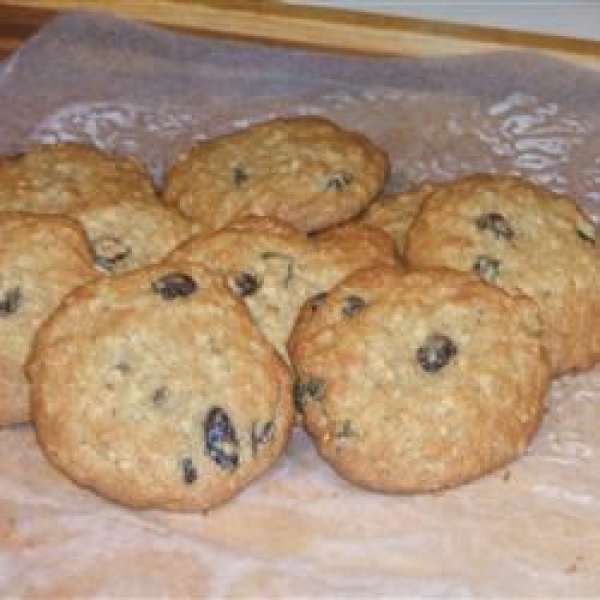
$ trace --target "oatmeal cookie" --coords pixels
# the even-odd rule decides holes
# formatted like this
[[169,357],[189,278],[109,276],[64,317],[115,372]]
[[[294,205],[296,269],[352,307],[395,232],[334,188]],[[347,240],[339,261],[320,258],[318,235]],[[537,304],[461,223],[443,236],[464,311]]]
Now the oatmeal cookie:
[[275,219],[262,217],[246,217],[207,237],[196,237],[183,244],[171,254],[168,260],[187,260],[202,263],[219,271],[226,277],[232,290],[244,300],[257,324],[283,357],[287,357],[285,346],[299,310],[308,298],[318,297],[354,270],[376,263],[391,265],[396,263],[393,242],[383,231],[365,226],[348,225],[325,232],[315,237],[308,237],[291,226]]
[[417,214],[424,199],[434,191],[441,184],[424,183],[416,187],[381,198],[372,204],[358,222],[383,229],[393,237],[399,257],[403,253],[408,230]]
[[215,230],[240,217],[250,214],[280,218],[307,232],[320,230],[345,221],[356,215],[372,201],[383,187],[389,168],[387,155],[363,135],[346,131],[322,117],[281,118],[251,126],[246,129],[200,143],[177,159],[165,176],[164,201],[178,207],[186,215],[200,222],[206,230]]
[[198,265],[173,263],[100,279],[71,293],[40,330],[27,368],[32,384],[32,411],[39,441],[48,459],[75,482],[119,503],[138,508],[160,508],[186,511],[207,510],[233,497],[265,471],[283,451],[291,430],[294,415],[288,371],[277,354],[253,324],[244,305],[227,288],[221,277]]
[[545,329],[544,339],[556,374],[589,368],[600,359],[600,246],[594,224],[585,216],[572,199],[555,194],[523,179],[491,175],[476,175],[444,186],[426,198],[408,234],[404,257],[407,263],[416,267],[443,266],[476,273],[485,280],[509,292],[526,294],[535,300],[540,308]]
[[55,308],[66,294],[78,286],[99,275],[93,268],[85,234],[76,222],[65,217],[6,212],[0,214],[0,334],[2,341],[0,352],[0,425],[25,422],[30,419],[29,402],[29,387],[23,370],[36,330],[40,324]]
[[368,268],[351,275],[332,290],[319,306],[305,305],[292,334],[288,349],[298,377],[294,387],[295,402],[320,454],[347,480],[367,488],[388,492],[422,492],[451,487],[476,478],[511,461],[523,451],[539,425],[551,374],[541,342],[541,325],[536,305],[524,296],[511,296],[472,275],[444,269],[402,272],[387,268]]
[[148,202],[157,202],[157,197],[149,174],[136,159],[113,156],[87,144],[72,142],[34,145],[24,153],[0,158],[0,211],[15,210],[36,213],[62,214],[70,210],[96,202],[131,200],[142,200]]

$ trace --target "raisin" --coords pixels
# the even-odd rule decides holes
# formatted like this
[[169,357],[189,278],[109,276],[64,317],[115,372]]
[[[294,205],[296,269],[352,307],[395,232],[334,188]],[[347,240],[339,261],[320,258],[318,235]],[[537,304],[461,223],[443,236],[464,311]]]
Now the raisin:
[[424,344],[417,349],[416,358],[422,369],[427,372],[436,372],[448,364],[451,358],[458,352],[458,348],[450,338],[444,335],[438,334],[433,334],[425,340]]
[[206,450],[209,456],[217,465],[226,470],[233,470],[237,468],[239,463],[239,457],[238,450],[239,444],[235,429],[229,417],[225,411],[219,407],[214,406],[210,409],[204,422],[204,437]]
[[366,301],[359,296],[355,295],[349,295],[344,300],[342,311],[345,316],[350,318],[354,316],[360,312],[366,305]]
[[275,429],[275,423],[271,420],[260,426],[256,422],[253,426],[251,434],[251,440],[253,455],[256,456],[259,446],[268,443],[273,438]]
[[294,276],[294,259],[289,255],[282,253],[271,251],[268,251],[261,253],[261,259],[265,261],[272,261],[270,260],[280,261],[285,267],[285,274],[282,280],[282,284],[287,288],[291,282]]
[[231,166],[231,181],[235,187],[240,187],[243,183],[247,181],[249,177],[247,173],[242,166],[238,165]]
[[118,237],[107,235],[96,239],[93,243],[94,261],[96,266],[104,270],[112,271],[116,264],[130,256],[132,252],[131,247],[123,243]]
[[15,287],[8,290],[0,302],[0,317],[6,317],[18,311],[22,304],[23,298],[21,290],[19,287]]
[[344,172],[338,172],[327,175],[323,186],[325,191],[341,191],[345,189],[352,181],[352,175],[348,173]]
[[596,244],[596,236],[595,227],[593,223],[582,223],[577,226],[576,231],[578,236],[581,240],[592,244]]
[[182,297],[186,297],[194,293],[197,289],[197,285],[193,278],[188,275],[180,273],[169,273],[161,277],[152,283],[152,290],[166,300],[170,300]]
[[476,219],[476,224],[479,229],[491,231],[497,239],[502,238],[508,240],[513,239],[514,233],[511,227],[505,217],[498,213],[492,212],[481,215]]
[[320,292],[312,297],[309,302],[310,302],[310,307],[312,312],[316,312],[321,306],[323,306],[326,301],[327,297],[327,292]]
[[355,429],[352,422],[349,420],[340,421],[334,422],[334,428],[333,433],[335,440],[335,451],[338,453],[343,452],[351,442],[353,438],[357,438],[359,434]]
[[354,428],[352,422],[349,420],[344,420],[344,421],[336,423],[335,432],[336,438],[341,439],[346,439],[352,437],[356,437],[357,433]]
[[183,474],[183,479],[186,484],[192,484],[197,480],[198,476],[197,470],[193,463],[192,458],[184,458],[181,462],[181,466]]
[[278,260],[285,261],[289,263],[294,261],[293,256],[283,253],[272,251],[266,251],[261,253],[260,257],[264,260],[271,260],[273,259]]
[[23,151],[16,151],[9,154],[3,155],[1,158],[1,160],[9,162],[17,162],[23,160],[27,154]]
[[167,403],[169,396],[169,390],[165,386],[161,386],[154,391],[152,395],[152,400],[153,404],[157,406],[161,406]]
[[243,272],[236,275],[234,279],[234,286],[235,292],[238,296],[243,297],[254,294],[259,288],[261,284],[258,278],[254,275],[246,272]]
[[114,365],[114,368],[118,371],[123,375],[124,375],[128,374],[131,370],[131,369],[130,365],[126,362],[124,361],[120,361]]
[[313,400],[323,400],[325,389],[325,382],[320,378],[312,377],[308,377],[303,381],[298,379],[294,382],[293,389],[293,398],[296,409],[300,412],[302,412],[306,403]]
[[498,278],[500,271],[500,260],[484,255],[481,255],[476,258],[471,269],[483,279],[489,282],[493,282]]

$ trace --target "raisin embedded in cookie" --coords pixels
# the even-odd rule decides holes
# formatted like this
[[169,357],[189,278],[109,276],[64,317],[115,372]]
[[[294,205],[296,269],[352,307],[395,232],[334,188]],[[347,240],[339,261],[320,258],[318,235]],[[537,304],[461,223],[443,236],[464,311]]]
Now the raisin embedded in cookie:
[[545,395],[550,379],[550,368],[541,343],[541,324],[535,303],[525,296],[512,296],[479,280],[476,276],[443,269],[405,272],[382,267],[365,269],[350,276],[333,289],[317,307],[308,304],[302,310],[287,347],[297,376],[293,392],[295,404],[302,414],[305,426],[321,455],[346,479],[367,488],[389,492],[422,492],[451,487],[476,478],[511,461],[523,451],[536,430],[542,416]]
[[92,262],[84,232],[77,223],[65,217],[16,213],[0,213],[0,338],[2,342],[0,349],[0,425],[25,422],[30,419],[29,402],[29,389],[23,368],[37,328],[62,300],[64,296],[76,287],[98,276],[92,266]]
[[68,214],[82,223],[89,239],[97,268],[110,274],[122,273],[158,262],[176,247],[198,231],[197,224],[185,218],[177,212],[158,203],[153,204],[141,201],[126,201],[115,203],[99,203],[75,210]]
[[278,355],[253,324],[243,304],[227,288],[221,277],[198,265],[175,262],[98,280],[73,292],[40,330],[27,368],[32,384],[32,408],[39,441],[48,459],[74,481],[120,503],[139,508],[153,507],[188,511],[207,510],[237,494],[279,458],[294,424],[289,375]]
[[358,222],[381,228],[393,237],[398,254],[401,256],[404,250],[407,232],[417,214],[424,199],[432,193],[440,184],[424,183],[416,187],[380,199],[371,205]]
[[376,263],[391,265],[396,263],[393,242],[383,231],[365,226],[348,225],[331,230],[310,238],[288,225],[275,219],[260,217],[246,217],[207,237],[198,236],[187,241],[171,254],[167,260],[184,260],[202,263],[224,274],[233,292],[245,301],[252,316],[266,336],[282,355],[286,357],[285,345],[299,310],[307,299],[322,294],[354,270]]
[[138,161],[132,158],[113,156],[90,145],[72,142],[64,142],[53,144],[39,144],[18,155],[0,158],[0,211],[15,210],[37,213],[62,214],[79,207],[98,202],[130,200],[140,200],[152,203],[157,199],[150,175]]
[[388,159],[384,152],[361,134],[346,131],[324,118],[309,116],[268,121],[231,134],[200,143],[178,159],[167,172],[164,193],[165,202],[175,205],[186,215],[200,222],[205,230],[215,230],[236,219],[249,214],[276,217],[288,222],[304,231],[316,231],[346,221],[361,212],[376,196],[382,188],[388,173]]
[[594,225],[579,209],[572,199],[558,195],[519,178],[487,175],[469,177],[444,186],[426,198],[408,234],[404,257],[407,263],[415,267],[443,266],[476,273],[482,279],[511,293],[523,293],[535,300],[541,311],[545,330],[544,339],[555,373],[589,368],[600,359],[600,246]]

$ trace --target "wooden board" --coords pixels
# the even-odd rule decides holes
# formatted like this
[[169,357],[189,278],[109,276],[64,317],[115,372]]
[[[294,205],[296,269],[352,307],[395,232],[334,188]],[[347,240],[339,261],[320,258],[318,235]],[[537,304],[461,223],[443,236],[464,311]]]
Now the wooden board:
[[104,10],[122,17],[145,21],[153,24],[197,34],[259,40],[267,43],[299,45],[370,54],[434,56],[474,53],[502,49],[532,49],[564,58],[596,69],[600,68],[600,42],[575,39],[557,36],[437,22],[418,19],[369,14],[323,8],[291,6],[270,0],[116,0],[112,1],[40,0],[1,0],[0,5],[0,53],[5,55],[15,49],[51,17],[61,11],[77,9]]

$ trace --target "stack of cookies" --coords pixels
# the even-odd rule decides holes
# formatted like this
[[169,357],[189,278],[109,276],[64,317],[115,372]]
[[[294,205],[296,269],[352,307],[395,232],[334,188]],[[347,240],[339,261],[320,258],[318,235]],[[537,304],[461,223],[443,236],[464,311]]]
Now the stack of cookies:
[[302,117],[267,122],[196,145],[168,167],[163,187],[156,191],[146,170],[133,158],[113,156],[81,144],[44,145],[0,161],[0,326],[5,342],[0,353],[0,424],[32,421],[47,459],[74,481],[126,506],[206,511],[235,496],[279,459],[296,421],[306,428],[319,453],[340,475],[359,486],[386,492],[424,492],[456,486],[503,466],[523,453],[540,423],[551,377],[591,367],[600,359],[600,256],[593,223],[570,201],[517,178],[480,175],[449,183],[428,183],[394,196],[381,196],[390,167],[385,153],[364,136],[343,129],[324,118]]

